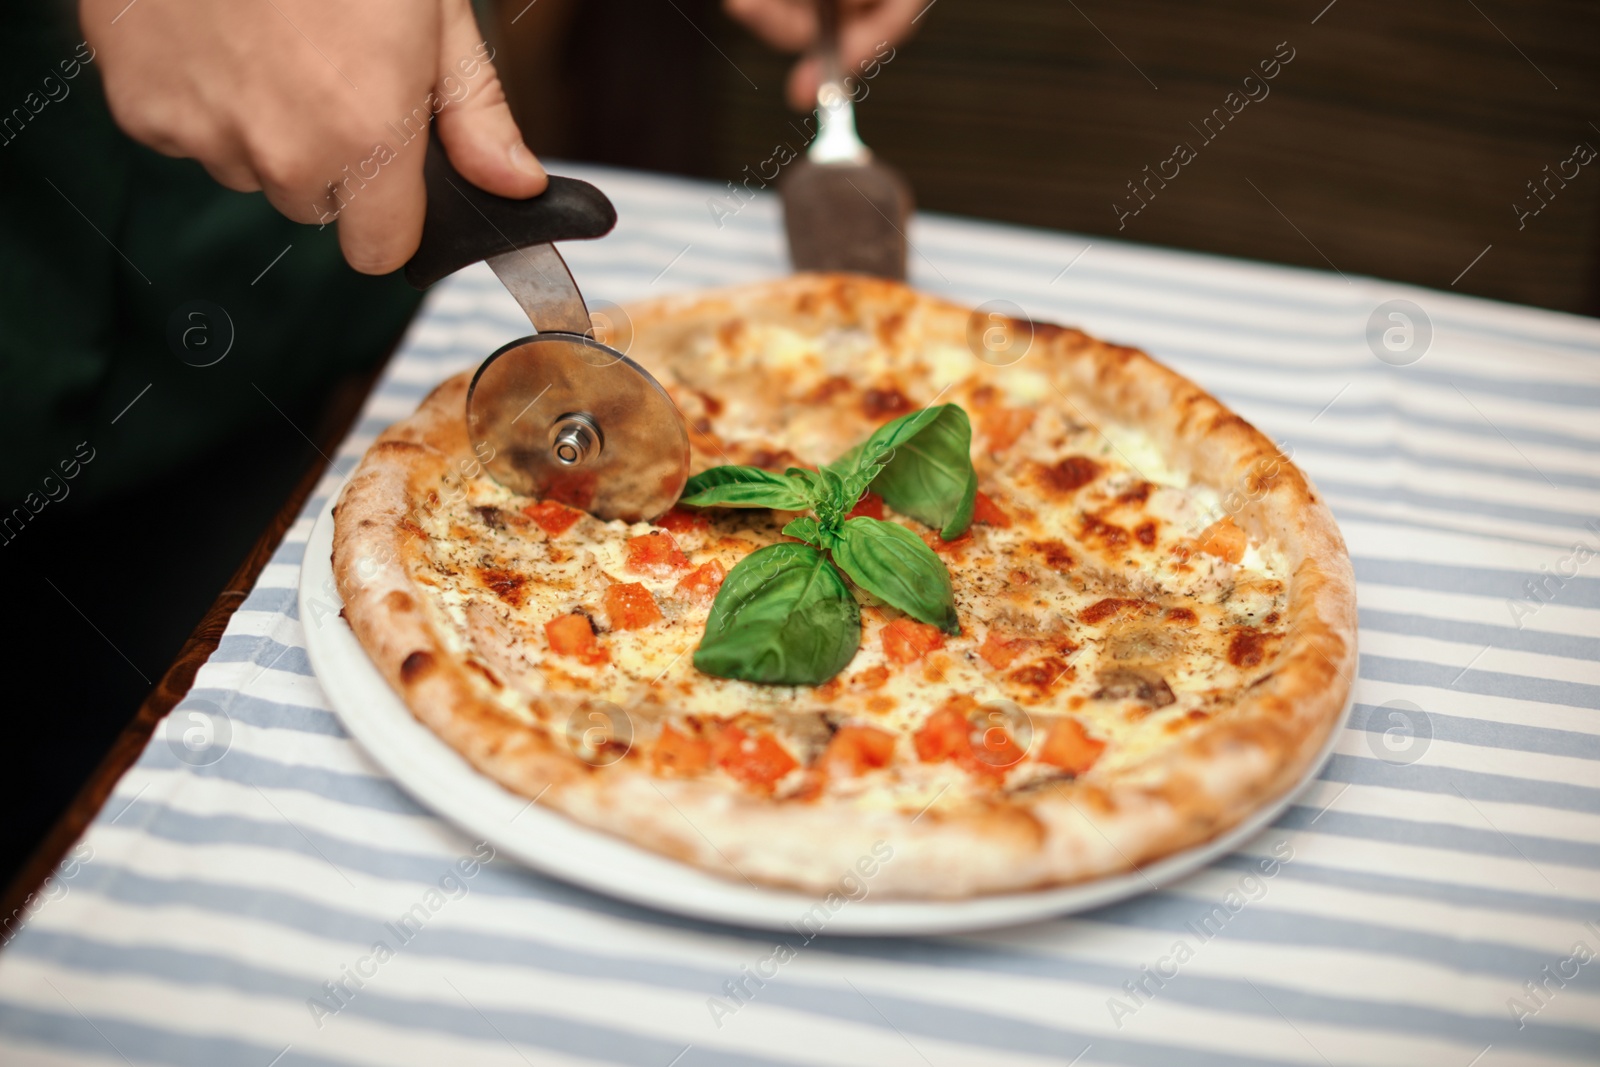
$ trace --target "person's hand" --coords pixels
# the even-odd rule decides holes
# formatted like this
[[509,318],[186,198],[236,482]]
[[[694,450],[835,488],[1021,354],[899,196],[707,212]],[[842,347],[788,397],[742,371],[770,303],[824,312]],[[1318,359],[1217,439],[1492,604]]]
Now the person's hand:
[[[857,71],[861,65],[876,57],[876,51],[882,44],[896,45],[914,30],[914,22],[929,5],[928,0],[840,0],[841,14],[840,44],[841,62],[847,73]],[[796,53],[811,47],[818,31],[815,0],[724,0],[725,11],[775,48]],[[790,105],[806,111],[814,106],[821,78],[819,62],[813,55],[800,60],[791,71],[785,91]]]
[[261,190],[281,213],[301,223],[337,221],[341,248],[352,267],[367,274],[385,273],[402,266],[419,245],[425,207],[422,170],[430,115],[452,163],[465,178],[489,192],[521,199],[544,191],[547,175],[522,140],[467,0],[137,0],[81,0],[80,20],[100,66],[112,115],[128,135],[169,156],[195,158],[223,185],[239,191]]

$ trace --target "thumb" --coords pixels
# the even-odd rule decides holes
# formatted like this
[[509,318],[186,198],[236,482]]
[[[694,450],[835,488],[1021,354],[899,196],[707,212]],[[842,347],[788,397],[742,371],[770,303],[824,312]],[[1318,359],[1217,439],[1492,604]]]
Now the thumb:
[[547,185],[546,171],[525,144],[508,105],[504,90],[492,63],[493,51],[480,32],[468,0],[444,0],[439,70],[434,91],[444,104],[437,113],[434,127],[453,165],[468,180],[485,191],[520,200],[543,192]]

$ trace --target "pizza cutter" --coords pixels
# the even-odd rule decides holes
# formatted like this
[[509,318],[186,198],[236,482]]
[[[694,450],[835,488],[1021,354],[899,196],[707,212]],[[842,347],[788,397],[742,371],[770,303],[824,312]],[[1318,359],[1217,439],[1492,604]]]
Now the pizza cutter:
[[468,390],[466,417],[470,440],[493,478],[517,493],[570,504],[605,520],[641,521],[659,516],[677,500],[689,474],[689,442],[681,412],[654,377],[620,351],[600,341],[583,298],[553,241],[600,238],[615,226],[616,210],[599,188],[574,178],[551,176],[545,193],[526,200],[507,199],[480,190],[458,174],[435,139],[430,141],[425,167],[427,207],[421,244],[405,268],[406,280],[419,290],[472,263],[485,260],[526,313],[536,332],[502,346],[482,362]]

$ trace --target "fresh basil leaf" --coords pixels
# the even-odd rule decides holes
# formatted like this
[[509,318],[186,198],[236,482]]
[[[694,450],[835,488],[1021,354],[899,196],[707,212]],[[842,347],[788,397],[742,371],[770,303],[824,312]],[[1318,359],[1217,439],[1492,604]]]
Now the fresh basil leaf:
[[850,661],[860,644],[860,609],[840,574],[814,546],[784,541],[762,548],[744,558],[728,573],[713,604],[704,635],[693,657],[694,666],[706,674],[767,684],[819,684],[833,677]]
[[689,479],[679,503],[699,507],[713,506],[743,508],[761,507],[782,510],[803,510],[811,506],[807,484],[784,474],[777,474],[756,467],[731,465],[711,468]]
[[938,417],[943,407],[921,409],[893,420],[880,427],[864,442],[848,451],[833,463],[824,468],[838,475],[846,492],[854,490],[848,506],[852,506],[886,464],[893,458],[898,447],[915,436]]
[[834,560],[851,579],[874,596],[924,623],[929,623],[952,635],[960,633],[950,576],[942,560],[918,536],[899,524],[858,516],[846,522],[832,550]]
[[966,412],[954,404],[927,409],[904,418],[914,420],[917,415],[933,412],[933,418],[919,424],[908,421],[914,432],[897,434],[892,454],[870,485],[892,508],[939,530],[945,541],[959,537],[971,524],[978,480],[970,459],[971,427]]
[[782,533],[822,549],[828,548],[837,538],[822,527],[814,517],[802,516],[791,521],[783,527]]

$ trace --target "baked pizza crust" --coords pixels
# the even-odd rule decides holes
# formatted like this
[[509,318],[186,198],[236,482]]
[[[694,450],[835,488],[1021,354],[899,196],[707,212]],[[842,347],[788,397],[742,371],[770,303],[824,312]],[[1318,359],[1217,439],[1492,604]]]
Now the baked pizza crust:
[[[1339,720],[1356,666],[1356,611],[1352,567],[1331,513],[1309,480],[1262,434],[1196,385],[1136,349],[1107,344],[1076,330],[1034,322],[1029,364],[1050,374],[1061,397],[1093,425],[1101,420],[1144,427],[1168,457],[1211,487],[1244,489],[1235,519],[1253,539],[1274,542],[1290,573],[1285,638],[1268,673],[1257,679],[1227,716],[1215,717],[1131,766],[948,812],[935,802],[922,811],[870,810],[830,797],[801,802],[730,789],[716,780],[656,777],[640,759],[597,768],[485,698],[471,662],[455,653],[424,607],[429,592],[411,578],[426,536],[411,518],[412,508],[451,482],[472,454],[463,421],[467,374],[442,383],[411,417],[383,432],[349,482],[335,511],[334,568],[348,621],[378,667],[418,718],[480,770],[506,787],[595,828],[728,878],[821,893],[832,891],[863,857],[893,852],[872,877],[871,891],[889,897],[946,899],[1043,888],[1125,872],[1220,835],[1297,785]],[[802,275],[706,295],[667,298],[629,308],[636,338],[631,354],[649,368],[649,355],[732,320],[786,322],[809,334],[865,322],[881,330],[914,313],[935,331],[965,339],[971,311],[890,282],[845,275]],[[569,709],[551,693],[538,713],[552,722]]]

